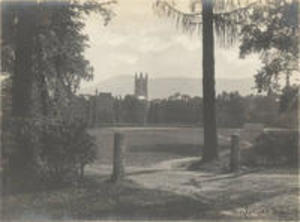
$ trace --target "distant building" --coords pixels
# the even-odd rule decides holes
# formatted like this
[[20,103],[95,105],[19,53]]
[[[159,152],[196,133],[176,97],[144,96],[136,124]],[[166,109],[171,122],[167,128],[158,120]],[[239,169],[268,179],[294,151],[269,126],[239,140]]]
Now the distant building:
[[[120,97],[113,97],[111,93],[106,93],[102,92],[98,93],[97,89],[94,95],[81,95],[81,98],[85,101],[86,113],[86,119],[90,127],[97,127],[102,125],[119,123],[123,124],[130,123],[136,123],[144,126],[147,122],[147,117],[149,108],[148,99],[148,74],[138,73],[140,74],[135,73],[134,95],[127,95],[124,99],[124,100]],[[126,115],[130,115],[128,113],[135,116],[134,120],[128,122]],[[128,101],[126,98],[131,98],[134,100],[130,100],[129,104],[124,104]]]
[[148,75],[147,73],[143,74],[142,71],[140,74],[136,73],[135,76],[135,83],[134,94],[136,97],[136,98],[144,100],[148,100]]
[[135,85],[134,94],[137,99],[140,100],[140,106],[136,109],[138,109],[137,113],[139,121],[140,124],[145,125],[147,124],[147,119],[149,107],[148,100],[148,75],[147,73],[143,74],[142,71],[140,74],[136,73],[135,76]]

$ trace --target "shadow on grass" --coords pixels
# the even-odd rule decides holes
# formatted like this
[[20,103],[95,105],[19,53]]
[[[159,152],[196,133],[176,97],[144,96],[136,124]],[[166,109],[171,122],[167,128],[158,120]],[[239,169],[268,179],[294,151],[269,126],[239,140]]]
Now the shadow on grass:
[[131,152],[150,152],[167,153],[180,155],[185,156],[189,156],[197,154],[200,154],[201,148],[201,146],[200,145],[192,144],[153,144],[155,145],[132,146],[127,149]]
[[109,219],[113,220],[122,219],[186,219],[195,217],[199,218],[203,216],[209,207],[201,201],[171,192],[143,188],[131,180],[125,180],[117,184],[111,183],[107,178],[93,176],[86,178],[85,182],[78,187],[70,187],[54,191],[40,192],[6,196],[3,200],[3,219],[28,219],[28,215],[44,215],[45,218],[56,219],[84,219],[88,220],[97,219]]
[[143,170],[134,172],[126,173],[126,176],[130,176],[139,175],[148,174],[155,173],[160,171],[164,171],[165,170],[155,169],[153,170]]
[[205,192],[203,197],[195,195],[191,196],[186,196],[171,192],[145,188],[137,184],[131,180],[125,180],[116,184],[109,182],[109,178],[100,176],[91,175],[86,177],[85,181],[77,187],[67,187],[59,190],[55,190],[17,195],[6,196],[3,200],[3,219],[28,219],[28,215],[39,215],[51,219],[83,219],[87,220],[106,219],[115,220],[124,219],[139,220],[152,219],[161,220],[165,219],[172,220],[195,219],[211,218],[215,219],[222,218],[221,211],[234,209],[238,207],[249,205],[253,203],[271,198],[289,192],[295,192],[294,189],[287,190],[281,189],[277,189],[271,192],[265,193],[259,191],[255,192],[241,193],[237,199],[231,200],[229,196],[235,193],[234,189],[219,193],[215,193],[217,197],[208,201],[206,197],[210,197],[209,193]]
[[[260,170],[256,169],[250,169],[252,170],[238,172],[234,173],[225,174],[225,173],[217,175],[219,176],[213,175],[211,175],[212,178],[206,179],[201,180],[201,183],[209,182],[213,182],[225,180],[238,178],[244,176],[244,175],[248,175],[254,173],[256,173]],[[194,184],[193,179],[191,181],[192,184]],[[189,185],[189,182],[187,182],[186,185]],[[223,176],[220,176],[221,175]]]

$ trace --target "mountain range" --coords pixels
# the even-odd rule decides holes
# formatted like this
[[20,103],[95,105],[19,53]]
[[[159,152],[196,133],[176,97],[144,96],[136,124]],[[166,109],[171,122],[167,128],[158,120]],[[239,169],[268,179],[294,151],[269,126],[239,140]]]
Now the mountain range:
[[[202,79],[198,78],[185,78],[181,77],[159,78],[151,78],[150,76],[148,84],[148,94],[150,99],[162,98],[166,98],[173,94],[178,92],[182,94],[187,94],[191,96],[202,96]],[[97,83],[89,87],[82,88],[79,92],[79,94],[95,94],[96,89],[100,92],[111,92],[115,96],[122,96],[134,93],[134,76],[128,75],[123,75],[119,76],[116,76]],[[219,94],[224,91],[228,92],[237,91],[242,95],[246,95],[256,92],[253,90],[254,84],[254,78],[227,79],[225,78],[216,79],[216,93]]]

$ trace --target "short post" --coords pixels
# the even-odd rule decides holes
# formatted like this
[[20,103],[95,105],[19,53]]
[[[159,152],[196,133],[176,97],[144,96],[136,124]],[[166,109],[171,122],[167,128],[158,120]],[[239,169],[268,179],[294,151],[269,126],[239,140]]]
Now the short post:
[[124,154],[126,146],[125,141],[125,135],[120,133],[115,133],[114,136],[114,144],[113,163],[113,169],[112,176],[111,178],[112,182],[117,182],[124,177],[125,172],[124,169]]
[[235,172],[239,170],[240,166],[240,154],[239,139],[239,135],[234,134],[234,135],[231,136],[231,145],[230,162],[230,170],[231,172]]

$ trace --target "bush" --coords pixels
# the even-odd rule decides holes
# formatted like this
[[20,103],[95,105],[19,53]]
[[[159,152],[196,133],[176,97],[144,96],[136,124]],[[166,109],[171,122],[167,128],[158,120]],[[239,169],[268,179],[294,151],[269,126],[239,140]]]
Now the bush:
[[42,139],[42,146],[40,154],[41,173],[43,178],[48,182],[62,183],[76,181],[82,178],[84,173],[84,167],[95,160],[96,156],[96,146],[94,142],[94,138],[87,133],[85,124],[78,122],[67,123],[63,122],[64,123],[49,125],[43,130]]
[[60,186],[64,184],[80,180],[84,174],[84,169],[86,165],[92,163],[96,157],[96,146],[93,137],[88,134],[86,124],[81,121],[73,120],[68,122],[60,120],[39,117],[34,119],[14,119],[12,118],[5,122],[5,129],[2,140],[3,144],[2,157],[5,161],[2,171],[4,192],[10,192],[30,190],[34,190],[45,187]]
[[298,150],[298,140],[299,132],[290,130],[278,131],[272,131],[266,132],[259,136],[256,140],[254,146],[254,150],[257,158],[259,162],[274,164],[285,164],[292,165],[297,164],[298,158],[299,157]]

